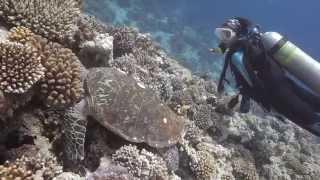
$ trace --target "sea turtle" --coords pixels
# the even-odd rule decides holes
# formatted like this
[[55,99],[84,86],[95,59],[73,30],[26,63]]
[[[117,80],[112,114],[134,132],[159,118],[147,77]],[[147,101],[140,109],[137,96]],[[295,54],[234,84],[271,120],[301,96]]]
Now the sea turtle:
[[86,74],[84,81],[85,97],[77,104],[66,111],[64,125],[66,141],[66,157],[71,160],[80,160],[84,158],[84,145],[87,120],[86,117],[90,116],[97,120],[101,125],[117,134],[128,141],[139,143],[144,142],[153,147],[160,148],[169,146],[174,144],[180,139],[184,126],[184,121],[182,117],[178,116],[166,105],[162,103],[160,99],[153,90],[145,87],[132,77],[128,76],[123,72],[114,68],[90,68]]

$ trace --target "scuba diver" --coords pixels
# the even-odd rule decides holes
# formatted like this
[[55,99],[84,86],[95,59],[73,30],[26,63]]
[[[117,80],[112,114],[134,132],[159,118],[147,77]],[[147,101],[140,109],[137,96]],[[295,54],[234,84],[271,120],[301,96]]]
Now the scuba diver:
[[223,69],[219,79],[218,90],[219,93],[223,92],[226,73],[229,67],[235,78],[237,88],[242,96],[240,107],[240,112],[247,113],[250,108],[250,99],[254,100],[264,108],[266,112],[275,111],[284,116],[296,124],[314,134],[320,137],[320,64],[283,36],[276,32],[262,32],[261,28],[257,25],[244,18],[236,17],[227,20],[222,26],[215,29],[215,33],[219,40],[219,47],[210,50],[213,52],[219,52],[225,54],[225,60]]

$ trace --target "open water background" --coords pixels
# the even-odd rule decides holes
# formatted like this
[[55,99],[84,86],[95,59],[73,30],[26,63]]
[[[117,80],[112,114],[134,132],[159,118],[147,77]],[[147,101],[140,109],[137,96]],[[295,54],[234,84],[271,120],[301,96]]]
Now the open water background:
[[150,33],[161,45],[168,53],[194,72],[199,74],[206,73],[210,73],[216,80],[221,70],[222,57],[210,54],[207,49],[216,45],[216,39],[213,33],[213,29],[221,24],[225,19],[235,16],[240,16],[248,18],[258,24],[262,26],[265,31],[277,31],[284,35],[316,59],[320,57],[319,45],[320,41],[320,12],[319,10],[320,4],[319,0],[226,0],[121,0],[87,0],[85,6],[85,10],[90,14],[94,15],[105,22],[117,25],[125,25],[138,27],[141,31]]

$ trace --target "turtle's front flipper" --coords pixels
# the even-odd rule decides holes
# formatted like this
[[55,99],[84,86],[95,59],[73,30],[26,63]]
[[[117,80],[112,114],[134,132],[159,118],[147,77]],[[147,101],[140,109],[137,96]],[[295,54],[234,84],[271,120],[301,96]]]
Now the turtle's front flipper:
[[64,154],[66,159],[75,162],[79,160],[83,160],[84,158],[84,147],[86,130],[87,122],[86,115],[84,112],[85,104],[85,100],[83,100],[74,106],[67,109],[64,118],[63,128],[64,132],[64,139],[65,141],[64,146],[65,150]]

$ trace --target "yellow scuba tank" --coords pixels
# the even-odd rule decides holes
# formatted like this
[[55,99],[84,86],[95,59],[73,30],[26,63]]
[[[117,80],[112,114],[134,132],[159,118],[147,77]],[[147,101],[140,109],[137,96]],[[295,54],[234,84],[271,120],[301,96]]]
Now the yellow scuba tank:
[[315,60],[294,44],[285,38],[280,34],[276,32],[264,32],[261,37],[263,44],[269,56],[270,56],[278,63],[289,72],[316,93],[320,95],[320,63]]

